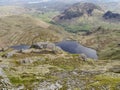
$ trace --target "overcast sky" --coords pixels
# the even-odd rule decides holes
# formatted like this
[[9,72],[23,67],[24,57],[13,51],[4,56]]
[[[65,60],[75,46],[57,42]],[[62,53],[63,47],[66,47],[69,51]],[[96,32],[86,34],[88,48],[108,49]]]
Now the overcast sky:
[[0,0],[0,4],[3,3],[20,3],[24,2],[22,3],[27,2],[41,2],[54,1],[58,1],[71,2],[71,1],[74,2],[78,1],[82,1],[95,2],[114,2],[119,1],[120,3],[120,0]]
[[[120,1],[120,0],[96,0],[97,1]],[[38,0],[37,1],[50,1],[50,0]],[[70,0],[63,0],[66,1],[72,1]],[[57,1],[62,1],[60,0],[56,0]],[[28,0],[26,1],[32,1],[30,0]],[[78,0],[76,1],[80,1],[82,0]],[[36,0],[32,0],[33,1],[36,1]],[[54,1],[56,1],[54,0],[52,0],[51,1]],[[72,0],[74,1],[76,0]],[[86,0],[88,1],[90,0]],[[16,0],[13,0],[14,1]],[[19,0],[19,1],[20,1],[21,0]],[[11,0],[11,1],[12,1],[12,0]],[[95,1],[95,0],[94,0],[94,1]]]

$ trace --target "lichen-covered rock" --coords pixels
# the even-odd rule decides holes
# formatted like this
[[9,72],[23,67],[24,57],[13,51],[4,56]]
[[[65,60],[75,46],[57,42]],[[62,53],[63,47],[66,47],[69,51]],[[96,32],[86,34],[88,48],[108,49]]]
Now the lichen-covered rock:
[[3,50],[3,48],[0,48],[0,52],[4,51]]
[[25,89],[24,85],[23,85],[16,87],[15,90],[24,90]]
[[80,59],[84,61],[87,61],[87,56],[84,54],[80,54]]
[[37,43],[36,43],[32,45],[31,44],[31,48],[39,49],[43,49],[47,48],[48,42],[39,42]]
[[3,47],[5,48],[0,48],[0,52],[1,52],[5,51],[9,49],[8,47]]
[[39,42],[37,43],[36,43],[32,45],[31,44],[31,48],[40,49],[48,49],[52,50],[57,46],[53,43],[47,42]]
[[34,90],[60,90],[61,87],[62,89],[62,85],[57,82],[56,83],[52,83],[44,81],[45,82],[40,83],[39,86],[35,87]]
[[55,43],[47,42],[40,42],[36,43],[32,45],[31,44],[31,48],[35,49],[32,51],[34,52],[38,52],[47,51],[45,52],[50,51],[54,53],[63,53],[63,50],[59,47],[54,44]]
[[25,58],[25,59],[19,61],[21,65],[22,64],[29,64],[33,63],[33,60],[29,58]]
[[12,50],[14,51],[8,52],[8,53],[3,55],[2,57],[9,58],[16,54],[18,51],[16,50]]
[[113,66],[113,67],[108,70],[115,73],[120,73],[120,65],[115,65],[117,66]]
[[0,90],[6,90],[11,89],[11,84],[7,76],[4,72],[2,68],[0,68]]
[[56,46],[55,50],[57,52],[55,53],[62,54],[64,52],[60,47]]
[[24,53],[25,54],[30,53],[34,50],[30,49],[23,49],[18,52],[20,53]]

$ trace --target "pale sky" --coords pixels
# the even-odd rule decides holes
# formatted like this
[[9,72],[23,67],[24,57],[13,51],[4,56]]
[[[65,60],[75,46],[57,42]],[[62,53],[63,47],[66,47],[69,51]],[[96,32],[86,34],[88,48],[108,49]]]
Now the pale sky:
[[4,3],[13,2],[41,2],[54,1],[68,1],[66,2],[72,1],[76,1],[74,2],[79,1],[87,1],[90,2],[88,1],[93,2],[98,2],[96,1],[103,2],[117,2],[115,1],[119,2],[118,1],[120,2],[120,0],[0,0],[0,3]]

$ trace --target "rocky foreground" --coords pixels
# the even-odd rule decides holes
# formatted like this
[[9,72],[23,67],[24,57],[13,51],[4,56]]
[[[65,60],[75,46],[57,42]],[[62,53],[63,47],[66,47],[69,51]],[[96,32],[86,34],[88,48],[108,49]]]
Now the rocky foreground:
[[101,60],[95,61],[91,59],[85,58],[81,55],[74,54],[70,54],[63,51],[52,43],[40,42],[42,43],[38,43],[31,45],[30,49],[24,50],[16,50],[10,49],[4,50],[0,52],[0,90],[120,90],[120,64],[119,66],[120,61],[108,60]]

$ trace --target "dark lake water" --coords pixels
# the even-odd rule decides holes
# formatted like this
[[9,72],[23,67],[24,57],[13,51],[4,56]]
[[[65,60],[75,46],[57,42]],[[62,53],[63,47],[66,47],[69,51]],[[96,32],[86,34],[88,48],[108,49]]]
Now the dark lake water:
[[78,42],[74,41],[70,41],[68,40],[66,41],[62,41],[57,43],[56,45],[60,47],[65,51],[73,54],[80,54],[84,53],[88,58],[97,59],[98,59],[97,53],[96,50],[80,45]]
[[[65,51],[73,54],[83,54],[84,53],[88,58],[97,59],[98,59],[97,53],[96,50],[83,46],[77,42],[75,41],[65,40],[67,41],[63,41],[56,43],[56,46],[58,46]],[[16,50],[27,49],[31,48],[30,47],[29,45],[25,45],[23,44],[21,45],[12,46],[10,47]]]
[[20,45],[13,46],[9,47],[12,48],[16,50],[20,50],[25,49],[25,50],[31,48],[29,47],[31,46],[22,44]]

